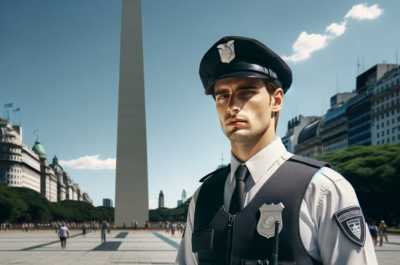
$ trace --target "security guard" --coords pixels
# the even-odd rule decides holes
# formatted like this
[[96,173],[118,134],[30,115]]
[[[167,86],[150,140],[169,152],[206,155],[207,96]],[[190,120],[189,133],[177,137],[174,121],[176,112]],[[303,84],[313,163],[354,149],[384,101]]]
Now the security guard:
[[194,194],[190,203],[187,220],[187,225],[175,262],[182,265],[207,264],[230,264],[234,265],[267,264],[271,259],[275,225],[280,222],[277,228],[279,243],[278,264],[326,264],[342,265],[349,264],[377,264],[374,247],[355,193],[350,183],[342,176],[331,168],[329,163],[321,162],[289,153],[276,135],[276,128],[280,111],[283,105],[283,99],[292,82],[292,74],[290,69],[282,59],[262,43],[253,39],[229,36],[221,39],[210,48],[204,56],[200,65],[200,76],[207,95],[212,95],[216,102],[216,107],[222,130],[231,142],[231,163],[226,167],[216,170],[200,180],[202,184]]

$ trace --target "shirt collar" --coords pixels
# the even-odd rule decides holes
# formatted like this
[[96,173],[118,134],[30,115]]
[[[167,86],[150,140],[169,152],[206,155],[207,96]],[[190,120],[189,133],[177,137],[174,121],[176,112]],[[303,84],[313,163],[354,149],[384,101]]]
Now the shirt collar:
[[[246,165],[255,184],[259,180],[280,157],[287,151],[281,140],[281,138],[277,136],[277,138],[251,158],[243,164]],[[231,163],[230,184],[234,179],[234,174],[241,163],[231,152]]]

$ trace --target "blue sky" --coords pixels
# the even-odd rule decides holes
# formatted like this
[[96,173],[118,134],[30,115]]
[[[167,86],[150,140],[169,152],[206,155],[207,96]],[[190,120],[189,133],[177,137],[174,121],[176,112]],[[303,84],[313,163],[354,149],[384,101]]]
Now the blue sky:
[[[285,134],[288,120],[297,115],[320,115],[329,109],[330,97],[337,92],[352,92],[357,74],[357,57],[360,61],[359,73],[384,60],[388,63],[396,63],[396,50],[400,50],[400,34],[398,33],[400,1],[363,2],[357,1],[202,1],[142,1],[143,35],[150,208],[156,208],[159,191],[163,190],[167,207],[174,207],[184,188],[190,197],[199,185],[198,180],[221,164],[221,152],[224,152],[224,163],[229,163],[230,144],[221,131],[212,97],[205,95],[198,73],[199,63],[205,52],[222,36],[237,35],[258,39],[288,61],[293,73],[293,83],[285,97],[276,134],[281,137]],[[21,113],[10,114],[12,123],[22,123],[24,143],[32,147],[36,138],[32,131],[38,129],[40,139],[50,162],[54,155],[65,162],[64,168],[72,177],[94,200],[94,205],[101,205],[103,198],[115,198],[115,170],[112,166],[116,157],[121,1],[78,0],[74,1],[0,1],[0,106],[13,102],[14,108],[20,107]]]

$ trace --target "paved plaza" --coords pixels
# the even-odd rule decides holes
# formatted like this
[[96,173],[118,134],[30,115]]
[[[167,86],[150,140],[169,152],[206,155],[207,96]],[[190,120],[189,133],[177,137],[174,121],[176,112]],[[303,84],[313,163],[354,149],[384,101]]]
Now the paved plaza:
[[[16,232],[0,232],[0,264],[49,264],[53,265],[70,264],[78,265],[83,264],[91,264],[95,265],[106,264],[174,264],[175,259],[181,238],[179,234],[175,238],[163,231],[112,231],[110,235],[107,235],[107,243],[101,244],[100,233],[90,232],[84,237],[77,231],[72,231],[65,250],[61,250],[61,245],[57,236],[54,232],[45,231],[31,232]],[[378,260],[380,265],[396,265],[400,264],[400,236],[389,235],[390,243],[384,243],[382,247],[375,247]]]

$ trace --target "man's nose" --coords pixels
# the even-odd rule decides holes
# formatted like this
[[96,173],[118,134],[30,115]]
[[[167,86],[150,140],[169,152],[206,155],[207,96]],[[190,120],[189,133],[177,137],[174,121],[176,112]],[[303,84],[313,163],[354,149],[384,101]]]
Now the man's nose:
[[231,95],[229,98],[228,107],[228,113],[233,114],[237,114],[240,110],[241,109],[239,103],[240,105],[239,101],[235,95]]

